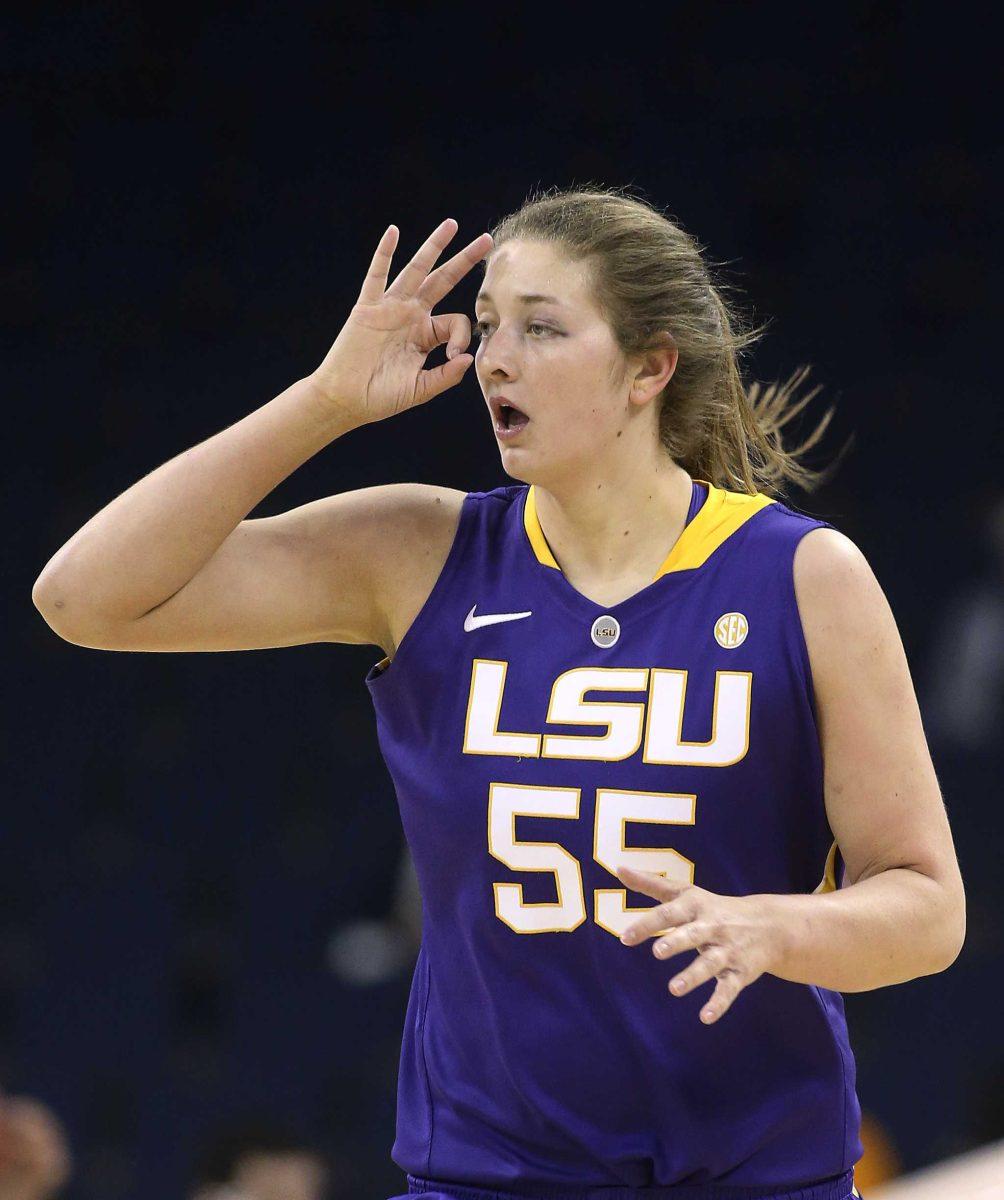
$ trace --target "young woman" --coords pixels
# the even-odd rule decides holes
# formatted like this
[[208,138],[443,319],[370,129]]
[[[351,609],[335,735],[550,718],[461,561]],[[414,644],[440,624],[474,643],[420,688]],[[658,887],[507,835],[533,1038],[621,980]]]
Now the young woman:
[[[806,401],[791,401],[801,375],[782,387],[744,389],[736,356],[753,335],[738,332],[693,239],[647,203],[600,189],[540,195],[434,270],[458,226],[445,220],[388,287],[397,227],[382,235],[356,305],[321,367],[257,411],[158,468],[100,511],[46,564],[32,596],[55,632],[81,646],[152,651],[247,649],[320,641],[374,643],[387,653],[366,677],[422,890],[425,928],[404,1031],[394,1160],[409,1174],[409,1192],[468,1198],[513,1194],[676,1197],[680,1200],[844,1200],[853,1190],[860,1112],[840,993],[896,984],[949,967],[964,941],[964,891],[901,640],[885,597],[860,551],[843,534],[779,501],[779,484],[818,479],[782,447],[779,429]],[[345,432],[424,403],[460,382],[473,361],[511,485],[480,493],[402,483],[338,494],[268,519],[243,519],[295,467]],[[472,359],[468,317],[431,311],[482,258],[487,266],[476,309],[479,344]],[[446,342],[447,362],[424,370],[427,353]]]

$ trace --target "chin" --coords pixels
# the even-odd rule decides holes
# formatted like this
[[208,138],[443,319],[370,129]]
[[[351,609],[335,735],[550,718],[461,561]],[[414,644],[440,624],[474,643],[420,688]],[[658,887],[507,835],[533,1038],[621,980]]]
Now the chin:
[[536,481],[532,478],[528,477],[525,471],[515,468],[508,467],[505,462],[505,456],[503,456],[502,467],[505,474],[517,482],[530,484]]

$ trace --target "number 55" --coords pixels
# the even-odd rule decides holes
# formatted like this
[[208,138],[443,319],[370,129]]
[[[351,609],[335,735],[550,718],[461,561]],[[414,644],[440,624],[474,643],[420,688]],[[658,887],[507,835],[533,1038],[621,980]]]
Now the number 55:
[[[491,855],[515,871],[553,872],[558,896],[557,902],[525,903],[522,884],[493,881],[496,916],[517,933],[571,932],[587,919],[580,862],[556,842],[520,842],[515,837],[516,816],[530,816],[578,819],[581,793],[579,788],[493,783],[489,785],[488,822],[488,848]],[[682,882],[693,883],[694,863],[671,848],[641,848],[625,846],[625,823],[631,821],[673,825],[694,825],[697,796],[688,794],[596,789],[593,858],[613,874],[622,862]],[[594,888],[594,921],[617,938],[637,914],[649,906],[628,909],[626,888]]]

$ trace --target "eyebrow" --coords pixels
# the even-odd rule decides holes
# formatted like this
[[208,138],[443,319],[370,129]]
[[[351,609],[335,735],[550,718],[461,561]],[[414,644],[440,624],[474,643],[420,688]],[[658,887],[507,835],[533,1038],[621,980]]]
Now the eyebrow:
[[[537,302],[553,303],[560,305],[562,303],[556,296],[541,294],[526,294],[516,297],[517,301],[523,304],[529,304]],[[481,292],[476,298],[475,302],[482,301],[494,303],[492,298],[487,292]]]

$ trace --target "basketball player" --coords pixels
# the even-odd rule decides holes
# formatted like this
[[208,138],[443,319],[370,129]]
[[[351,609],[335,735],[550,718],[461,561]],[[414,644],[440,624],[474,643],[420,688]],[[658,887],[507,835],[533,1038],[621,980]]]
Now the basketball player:
[[[896,984],[949,967],[964,941],[964,892],[897,625],[864,556],[847,537],[776,498],[785,479],[811,485],[814,476],[783,448],[778,429],[806,402],[791,403],[794,386],[744,390],[736,359],[743,343],[692,237],[643,201],[599,189],[539,196],[434,270],[458,223],[444,220],[388,287],[397,226],[381,236],[357,302],[321,367],[255,412],[156,469],[100,511],[46,564],[33,599],[58,634],[85,647],[151,651],[247,649],[326,641],[379,644],[386,656],[365,677],[421,886],[425,927],[404,1030],[394,1159],[409,1175],[409,1193],[466,1200],[512,1195],[678,1198],[682,1200],[846,1200],[861,1151],[854,1067],[840,993]],[[270,518],[244,518],[283,478],[336,437],[425,403],[459,383],[473,362],[511,485],[480,493],[402,483],[338,494]],[[467,316],[431,310],[484,258],[474,357]],[[423,370],[426,355],[445,342],[447,362]]]

